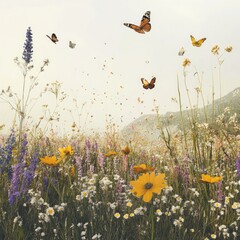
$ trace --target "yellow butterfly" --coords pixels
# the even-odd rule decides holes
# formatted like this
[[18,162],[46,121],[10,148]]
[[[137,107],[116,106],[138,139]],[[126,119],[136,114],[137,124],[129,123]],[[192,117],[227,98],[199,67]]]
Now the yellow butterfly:
[[192,43],[192,45],[196,47],[200,47],[202,44],[206,39],[207,38],[203,38],[197,41],[195,39],[192,35],[190,35]]
[[144,34],[146,33],[144,32],[149,32],[151,30],[150,17],[150,13],[152,12],[148,11],[143,15],[140,25],[140,26],[134,24],[128,23],[124,23],[124,25],[134,30],[139,33]]

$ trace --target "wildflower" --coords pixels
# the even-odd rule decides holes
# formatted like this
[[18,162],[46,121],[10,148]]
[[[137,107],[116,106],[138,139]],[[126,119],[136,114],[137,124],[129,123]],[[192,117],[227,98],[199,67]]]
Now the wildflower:
[[126,155],[128,155],[130,152],[130,150],[128,146],[125,147],[125,148],[121,150],[122,153]]
[[133,204],[129,201],[129,203],[128,201],[126,205],[128,206],[126,207],[131,207],[132,205]]
[[118,217],[119,219],[121,215],[119,213],[115,213],[114,216],[114,217],[118,219]]
[[48,209],[47,207],[46,214],[49,215],[53,216],[55,212],[54,209],[55,208],[49,207]]
[[160,209],[157,209],[156,212],[157,215],[161,216],[163,213]]
[[33,51],[32,48],[33,50],[32,43],[32,31],[30,27],[27,30],[26,36],[26,40],[24,45],[24,49],[22,58],[24,59],[26,64],[30,63],[30,62],[32,58]]
[[74,152],[73,151],[72,147],[69,145],[68,146],[64,148],[60,148],[58,149],[60,153],[60,157],[62,158],[68,156],[72,156]]
[[218,238],[217,237],[216,234],[211,234],[211,238],[214,239]]
[[70,169],[70,175],[73,177],[75,174],[75,166],[73,164]]
[[214,55],[218,55],[219,53],[220,47],[218,45],[214,45],[216,46],[212,47],[211,51]]
[[232,49],[232,46],[229,46],[225,48],[225,51],[229,52],[228,53],[232,51],[233,47]]
[[76,195],[76,200],[79,201],[81,200],[81,196],[80,195]]
[[124,219],[128,219],[129,218],[129,214],[125,214],[123,217]]
[[214,205],[215,208],[220,208],[221,207],[221,203],[217,202],[215,202]]
[[146,166],[146,164],[142,164],[138,166],[134,166],[133,169],[133,171],[136,173],[145,173],[149,171],[150,172],[154,171],[155,168],[154,168],[150,166]]
[[167,186],[165,178],[165,174],[160,174],[156,176],[154,172],[153,171],[150,175],[149,173],[144,174],[138,178],[139,179],[135,181],[131,181],[130,183],[133,187],[133,189],[131,191],[135,196],[139,197],[143,196],[143,200],[144,202],[148,202],[152,199],[153,195],[153,193],[160,194],[161,190]]
[[185,67],[190,65],[191,63],[191,61],[187,58],[185,59],[184,60],[182,64],[183,67],[185,68]]
[[219,176],[213,177],[207,174],[202,174],[201,177],[202,177],[201,181],[203,182],[210,183],[217,183],[221,181],[222,180],[222,176]]
[[41,162],[47,165],[52,166],[57,166],[62,160],[62,159],[61,157],[58,161],[57,159],[55,155],[51,157],[47,156],[43,157],[45,158],[40,158]]
[[240,179],[240,157],[238,157],[236,161],[236,163],[237,175]]
[[135,214],[134,213],[130,213],[129,217],[130,215],[130,217],[134,217]]
[[105,154],[106,157],[110,157],[116,155],[118,153],[114,151],[112,151],[110,150],[109,152]]
[[236,209],[240,208],[240,203],[238,202],[234,202],[232,205],[232,209]]

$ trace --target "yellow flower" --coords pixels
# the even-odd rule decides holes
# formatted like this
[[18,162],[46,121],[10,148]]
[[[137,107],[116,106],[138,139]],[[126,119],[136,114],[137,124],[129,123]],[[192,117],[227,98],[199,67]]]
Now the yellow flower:
[[125,214],[123,217],[124,219],[128,219],[129,218],[129,214]]
[[139,177],[138,180],[134,181],[131,181],[130,183],[133,187],[134,188],[130,191],[137,197],[139,197],[143,196],[143,200],[144,202],[148,202],[152,199],[153,195],[153,193],[160,194],[161,190],[167,186],[165,178],[165,174],[160,174],[156,176],[154,172],[150,173],[146,173]]
[[220,47],[217,45],[214,46],[214,48],[213,46],[211,51],[214,55],[218,55],[219,53]]
[[212,183],[217,183],[221,181],[222,179],[222,177],[220,176],[213,177],[207,174],[202,174],[201,177],[202,177],[201,181],[203,182]]
[[113,156],[117,154],[117,152],[113,151],[110,150],[109,152],[104,155],[107,157]]
[[225,48],[225,51],[229,52],[228,53],[232,51],[233,47],[232,49],[232,46],[229,46]]
[[64,148],[60,148],[58,149],[60,153],[61,158],[62,157],[69,156],[73,155],[73,150],[71,146],[69,144],[68,146]]
[[134,166],[133,169],[133,171],[136,173],[145,173],[149,171],[150,172],[154,171],[155,168],[154,168],[150,166],[146,166],[146,164],[142,164],[138,166]]
[[62,159],[61,157],[58,161],[56,157],[57,156],[48,157],[50,156],[45,156],[44,158],[40,158],[41,162],[47,165],[52,166],[57,166],[62,160]]
[[121,215],[117,212],[117,213],[114,214],[114,217],[118,219],[118,217],[119,219]]
[[189,66],[191,62],[187,57],[186,60],[185,58],[182,64],[183,67]]

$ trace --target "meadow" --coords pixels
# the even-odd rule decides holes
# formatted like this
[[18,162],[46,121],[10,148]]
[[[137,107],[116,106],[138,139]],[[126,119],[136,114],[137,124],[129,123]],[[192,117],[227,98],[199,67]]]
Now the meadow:
[[[16,120],[8,135],[0,139],[0,239],[29,239],[92,239],[115,240],[146,239],[157,240],[163,239],[176,240],[240,239],[240,158],[239,154],[240,140],[240,125],[235,114],[230,114],[229,108],[220,108],[216,113],[214,107],[210,115],[203,104],[204,114],[204,121],[200,120],[199,109],[192,105],[189,97],[190,113],[186,120],[180,117],[179,121],[181,128],[174,132],[163,123],[159,114],[158,128],[161,133],[157,141],[152,144],[139,137],[137,131],[130,140],[126,141],[112,123],[108,125],[104,134],[87,135],[81,133],[74,122],[72,126],[72,133],[67,136],[59,136],[53,131],[45,131],[39,127],[40,122],[28,125],[28,111],[31,107],[31,92],[37,85],[38,77],[48,64],[48,60],[44,61],[38,76],[28,78],[32,67],[31,60],[33,52],[31,27],[27,31],[22,61],[15,59],[23,74],[23,91],[20,97],[14,94],[10,87],[1,93],[1,99],[8,103],[16,114]],[[186,68],[192,63],[186,58],[183,62],[183,75],[187,91]],[[214,46],[211,52],[218,57],[220,69],[222,63],[219,57],[219,46]],[[182,113],[181,94],[179,90],[178,101],[180,114]],[[59,95],[57,84],[51,90],[54,94]],[[201,100],[202,93],[200,86],[196,91]],[[52,115],[47,121],[47,124],[55,120]],[[233,48],[227,47],[224,51],[228,54]],[[30,82],[28,89],[26,80]]]

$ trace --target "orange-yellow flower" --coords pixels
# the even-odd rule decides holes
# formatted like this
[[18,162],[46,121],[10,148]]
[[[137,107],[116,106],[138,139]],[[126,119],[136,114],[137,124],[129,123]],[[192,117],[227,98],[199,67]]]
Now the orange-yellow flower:
[[165,174],[160,174],[155,176],[155,173],[153,172],[151,173],[146,173],[141,176],[135,181],[131,181],[130,183],[133,187],[134,188],[130,191],[137,197],[139,197],[143,196],[143,201],[145,202],[150,202],[153,196],[153,193],[160,194],[161,190],[167,186],[167,184],[165,178]]
[[117,152],[110,150],[109,152],[104,155],[107,157],[113,156],[117,154]]
[[73,150],[71,146],[69,144],[68,146],[64,148],[60,148],[58,149],[60,153],[61,158],[66,157],[64,156],[69,156],[73,155]]
[[45,158],[40,158],[41,162],[47,165],[52,166],[57,166],[62,160],[62,159],[61,157],[58,161],[57,159],[55,155],[51,157],[47,156],[43,157]]
[[134,166],[133,169],[133,171],[136,173],[143,173],[155,171],[153,170],[156,169],[150,166],[146,166],[146,164],[142,164],[138,166]]
[[126,155],[128,155],[130,152],[130,150],[128,146],[125,147],[125,148],[120,151]]
[[222,176],[219,176],[213,177],[207,174],[202,174],[201,177],[202,177],[201,181],[203,182],[212,183],[217,183],[221,181],[222,180]]

